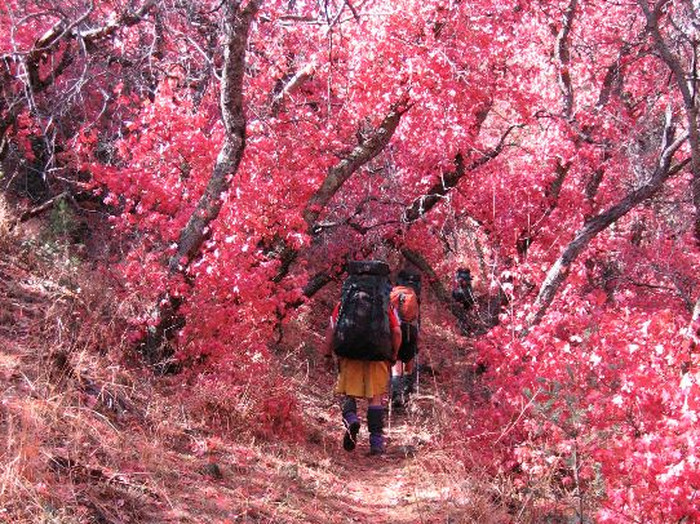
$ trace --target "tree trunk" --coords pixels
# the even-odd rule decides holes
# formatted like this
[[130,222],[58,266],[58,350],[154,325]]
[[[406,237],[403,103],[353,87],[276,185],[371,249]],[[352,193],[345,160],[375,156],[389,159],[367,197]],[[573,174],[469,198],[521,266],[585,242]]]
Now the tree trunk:
[[698,111],[695,100],[694,73],[684,71],[679,59],[672,53],[662,35],[659,26],[659,18],[662,9],[667,2],[663,1],[659,2],[651,9],[647,0],[640,0],[639,3],[647,20],[647,27],[651,34],[656,48],[661,57],[669,68],[680,92],[683,100],[688,124],[688,137],[691,154],[691,169],[693,175],[691,185],[692,198],[695,209],[694,230],[695,241],[700,247],[700,132],[698,128]]
[[242,158],[245,146],[245,131],[246,123],[243,105],[243,80],[245,73],[245,57],[250,25],[263,0],[251,0],[242,12],[235,6],[229,6],[226,27],[226,40],[224,50],[224,66],[221,80],[220,107],[226,135],[209,182],[194,211],[179,237],[176,253],[171,257],[169,264],[170,271],[185,270],[198,253],[205,239],[211,223],[218,217],[222,203],[222,197],[228,190]]
[[[238,3],[229,6],[225,26],[224,64],[220,86],[220,100],[221,116],[226,132],[225,138],[210,179],[193,213],[180,234],[176,252],[169,261],[170,272],[184,272],[199,252],[213,221],[218,217],[222,203],[222,197],[228,190],[238,168],[245,148],[245,130],[246,124],[243,105],[243,84],[246,50],[250,25],[263,0],[251,0],[242,11]],[[172,356],[173,350],[168,340],[184,325],[179,310],[182,303],[181,298],[172,296],[166,291],[160,305],[155,308],[160,322],[148,331],[145,339],[137,348],[151,364],[162,370],[169,369],[163,364]]]

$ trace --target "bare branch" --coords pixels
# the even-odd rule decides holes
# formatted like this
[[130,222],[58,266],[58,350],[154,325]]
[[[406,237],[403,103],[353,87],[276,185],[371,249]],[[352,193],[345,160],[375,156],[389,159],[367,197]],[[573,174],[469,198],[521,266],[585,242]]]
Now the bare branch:
[[94,42],[112,35],[117,30],[123,27],[127,27],[135,25],[143,20],[150,10],[157,2],[157,0],[146,0],[142,6],[133,13],[126,11],[119,15],[112,16],[104,25],[86,30],[78,31],[71,35],[89,42]]
[[568,275],[571,265],[578,256],[595,236],[625,215],[640,203],[654,195],[662,186],[666,179],[679,171],[689,163],[687,159],[676,165],[671,167],[672,157],[679,148],[688,138],[686,133],[668,145],[673,135],[673,127],[668,114],[664,140],[657,167],[647,183],[626,195],[623,199],[604,212],[591,219],[579,230],[560,256],[550,269],[542,285],[526,323],[527,330],[540,321],[554,298],[560,286]]
[[310,63],[295,73],[273,97],[271,105],[271,114],[276,115],[279,111],[285,98],[295,89],[313,76],[315,65]]
[[11,224],[11,229],[15,227],[19,223],[21,223],[41,214],[51,208],[59,202],[65,199],[71,198],[70,194],[66,191],[61,193],[44,202],[40,205],[23,212],[17,220]]
[[578,0],[571,0],[563,15],[563,24],[557,36],[556,43],[556,56],[560,63],[558,71],[558,81],[560,89],[564,98],[563,107],[563,114],[567,120],[572,118],[574,102],[574,96],[570,73],[569,35],[570,35]]
[[389,142],[399,124],[401,117],[410,107],[408,103],[408,97],[404,96],[399,102],[395,103],[380,125],[375,129],[369,138],[357,146],[343,159],[337,164],[329,169],[328,175],[321,186],[309,201],[303,214],[306,222],[311,228],[323,210],[337,192],[353,173],[380,153]]
[[[329,169],[328,174],[321,186],[310,199],[305,208],[303,215],[310,231],[315,231],[318,218],[343,184],[360,168],[379,154],[388,144],[398,125],[403,114],[411,108],[408,102],[408,96],[404,96],[400,101],[394,104],[379,126],[374,130],[368,138],[358,145],[344,158],[338,163]],[[299,255],[298,251],[286,245],[280,255],[281,265],[272,282],[279,282],[286,276],[291,266]]]
[[688,76],[684,70],[678,57],[671,52],[661,32],[659,21],[662,9],[669,0],[660,0],[652,9],[647,0],[638,0],[647,20],[647,27],[651,35],[657,50],[671,72],[683,99],[688,124],[689,144],[691,151],[691,167],[693,176],[691,186],[693,202],[695,209],[694,234],[696,242],[700,244],[700,132],[698,128],[698,110],[695,103],[693,90],[689,85]]
[[18,101],[5,109],[0,120],[0,159],[5,155],[6,138],[5,133],[12,124],[26,105],[33,107],[35,95],[53,85],[57,78],[65,72],[75,59],[76,51],[71,46],[65,49],[58,64],[42,79],[39,72],[42,60],[51,53],[56,51],[64,40],[77,41],[82,51],[87,53],[89,46],[85,45],[111,36],[117,29],[135,25],[142,21],[158,0],[146,0],[136,12],[125,12],[120,15],[115,14],[101,26],[88,30],[79,29],[93,10],[92,2],[87,11],[69,23],[61,20],[35,41],[31,49],[26,52],[15,52],[3,55],[0,64],[4,73],[8,74],[12,62],[17,63],[22,71],[20,77],[25,84],[22,88],[25,92],[18,97]]
[[413,222],[419,219],[440,202],[451,189],[455,187],[465,174],[474,171],[499,155],[505,147],[507,137],[515,128],[523,126],[517,125],[513,125],[504,133],[495,147],[482,154],[467,166],[464,165],[464,160],[461,154],[457,154],[455,158],[455,170],[451,172],[443,174],[437,182],[432,186],[428,190],[425,194],[415,199],[403,212],[402,220],[407,223]]
[[608,66],[599,95],[596,105],[597,108],[602,108],[607,104],[614,89],[622,84],[622,69],[621,64],[624,58],[630,54],[631,50],[630,46],[625,43],[620,50],[618,57],[612,64]]

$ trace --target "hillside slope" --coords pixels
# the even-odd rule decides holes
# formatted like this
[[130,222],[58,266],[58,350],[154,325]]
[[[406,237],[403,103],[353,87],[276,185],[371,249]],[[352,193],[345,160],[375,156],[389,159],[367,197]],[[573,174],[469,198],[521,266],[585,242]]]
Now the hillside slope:
[[[302,523],[391,522],[499,522],[508,520],[485,494],[491,492],[441,450],[441,432],[450,430],[449,403],[441,391],[440,376],[424,373],[419,394],[408,413],[391,413],[387,455],[380,458],[368,456],[365,427],[355,453],[345,453],[340,446],[342,431],[337,400],[331,395],[333,376],[316,365],[313,343],[299,345],[299,340],[319,340],[312,327],[302,321],[291,323],[278,349],[287,353],[282,365],[300,401],[299,427],[283,440],[261,437],[240,426],[213,425],[182,401],[183,384],[181,375],[158,377],[144,367],[126,339],[126,318],[138,304],[116,299],[116,281],[103,271],[94,270],[66,244],[21,229],[3,240],[0,274],[0,441],[4,443],[0,457],[0,520],[5,522],[106,523],[141,522],[159,523],[260,522]],[[427,371],[438,367],[428,342],[423,356]]]

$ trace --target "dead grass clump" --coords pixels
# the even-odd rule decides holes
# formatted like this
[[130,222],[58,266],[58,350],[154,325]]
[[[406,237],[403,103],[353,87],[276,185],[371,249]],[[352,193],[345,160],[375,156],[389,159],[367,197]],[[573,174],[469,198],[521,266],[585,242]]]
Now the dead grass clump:
[[[45,251],[39,256],[19,240],[5,245],[5,255],[0,263],[3,278],[0,288],[0,310],[6,312],[0,323],[0,510],[0,521],[17,523],[52,522],[132,522],[147,521],[140,517],[160,502],[157,491],[139,477],[131,474],[141,459],[133,453],[146,439],[141,424],[144,418],[143,401],[137,393],[137,378],[117,363],[123,346],[119,317],[114,314],[111,289],[83,270],[78,260],[63,261],[64,251]],[[4,200],[0,200],[0,229],[5,222],[1,214]]]
[[[63,388],[59,395],[48,374],[36,373],[37,378],[31,380],[26,372],[31,370],[30,359],[25,359],[18,371],[22,378],[2,393],[2,423],[0,435],[5,443],[4,453],[0,457],[0,505],[5,513],[1,516],[11,522],[48,522],[62,515],[66,517],[99,519],[104,512],[100,507],[100,499],[104,497],[104,493],[122,489],[128,490],[139,483],[126,481],[117,474],[124,465],[124,450],[132,449],[127,435],[104,414],[90,406],[89,399],[75,382]],[[134,496],[121,495],[122,505],[129,506],[127,499]],[[122,515],[129,516],[125,509],[121,508]],[[120,520],[108,519],[102,521],[111,522]]]

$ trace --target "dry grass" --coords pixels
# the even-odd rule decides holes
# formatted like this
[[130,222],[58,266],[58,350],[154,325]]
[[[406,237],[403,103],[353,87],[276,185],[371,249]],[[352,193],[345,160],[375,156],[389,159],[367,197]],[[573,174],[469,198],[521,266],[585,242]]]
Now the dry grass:
[[146,522],[148,513],[159,512],[164,501],[163,488],[154,480],[163,463],[160,449],[153,451],[163,437],[158,434],[154,438],[151,414],[153,397],[149,379],[125,367],[124,317],[119,310],[123,305],[110,300],[115,294],[107,281],[95,274],[83,273],[79,261],[68,259],[70,246],[16,235],[3,248],[0,290],[0,401],[0,469],[0,519],[10,522]]
[[[286,327],[278,355],[290,389],[297,395],[300,421],[296,443],[262,441],[250,428],[246,396],[226,408],[226,420],[215,425],[195,407],[207,398],[183,394],[198,387],[196,381],[183,385],[183,376],[157,377],[141,366],[126,339],[126,318],[146,308],[137,296],[116,299],[115,282],[103,273],[88,271],[69,245],[48,242],[35,235],[31,240],[9,233],[0,266],[0,522],[25,523],[223,523],[227,522],[308,523],[385,522],[406,523],[470,522],[489,523],[528,521],[532,504],[504,481],[498,481],[455,460],[443,441],[453,434],[454,415],[451,391],[466,384],[458,365],[470,359],[463,342],[437,324],[425,329],[423,363],[434,372],[422,376],[420,394],[408,414],[393,414],[388,456],[378,460],[365,454],[364,442],[353,455],[341,452],[339,442],[342,432],[337,401],[332,395],[333,376],[322,370],[317,356],[326,317],[304,308]],[[319,303],[331,304],[335,290],[329,289]],[[0,235],[10,218],[3,219],[3,203],[0,199]],[[215,401],[206,410],[217,409]]]

